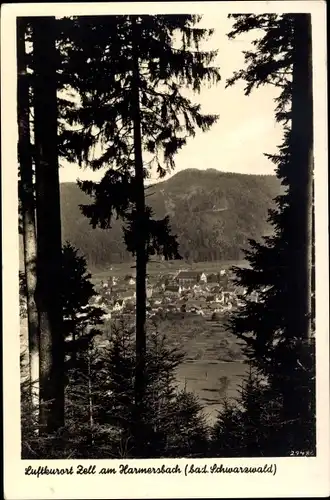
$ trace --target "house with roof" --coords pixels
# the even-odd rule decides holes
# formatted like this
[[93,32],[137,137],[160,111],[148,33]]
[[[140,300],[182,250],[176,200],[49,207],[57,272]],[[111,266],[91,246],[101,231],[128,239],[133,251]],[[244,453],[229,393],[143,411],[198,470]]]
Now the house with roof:
[[219,284],[220,277],[219,273],[211,273],[207,275],[207,283]]
[[167,297],[179,297],[182,289],[180,285],[172,284],[171,285],[167,285],[164,292],[164,296]]
[[206,302],[211,303],[209,302],[214,302],[216,299],[216,295],[212,294],[213,295],[207,295],[206,298]]
[[235,288],[235,292],[238,297],[243,297],[247,295],[247,289],[245,287],[238,285],[236,285]]
[[161,303],[162,305],[163,297],[160,295],[154,295],[153,298],[153,304],[156,306],[160,305]]
[[187,311],[191,313],[197,314],[201,314],[202,310],[202,308],[200,306],[196,305],[190,305],[189,308],[187,303]]
[[223,300],[221,302],[225,304],[227,304],[233,300],[234,298],[234,294],[232,292],[228,291],[223,291],[222,294]]
[[112,288],[111,287],[117,284],[118,280],[119,279],[114,276],[110,276],[107,281],[108,288]]
[[130,290],[126,290],[120,294],[120,298],[127,302],[127,301],[132,300],[134,300],[136,296],[136,293],[134,289]]
[[215,295],[215,297],[214,302],[223,304],[224,302],[224,292],[222,292],[220,293]]
[[221,271],[219,274],[219,284],[222,286],[227,286],[229,282],[229,278],[228,274],[221,274]]
[[130,300],[126,301],[124,301],[124,307],[126,312],[132,311],[132,313],[135,309],[135,302],[134,302]]
[[197,309],[201,309],[203,305],[205,306],[205,302],[204,305],[202,302],[196,299],[192,299],[187,301],[186,304],[187,309],[195,308]]
[[127,288],[122,286],[117,286],[112,289],[112,292],[116,299],[119,295],[120,296],[127,291]]
[[178,284],[183,286],[192,285],[198,283],[207,283],[207,277],[205,273],[204,272],[188,271],[180,271],[176,277],[175,279]]
[[252,291],[249,296],[250,301],[257,302],[258,302],[259,296],[258,292],[254,291]]
[[218,313],[222,311],[224,309],[216,303],[211,303],[213,304],[210,304],[209,308],[212,312],[216,312]]
[[91,304],[95,305],[97,304],[101,304],[103,299],[102,300],[102,296],[99,294],[95,295],[95,296],[91,298]]
[[207,281],[207,275],[203,272],[199,273],[198,274],[198,281],[201,283],[207,283],[208,279]]
[[124,306],[124,301],[122,300],[116,300],[113,307],[112,311],[115,312],[119,312],[123,310]]
[[134,277],[130,275],[126,275],[124,279],[125,284],[131,285],[135,285],[136,281]]
[[165,283],[160,280],[156,282],[153,287],[153,294],[156,294],[163,293],[166,287]]
[[160,285],[164,285],[167,286],[172,280],[173,282],[173,275],[166,273],[168,274],[163,274],[158,281],[159,286]]

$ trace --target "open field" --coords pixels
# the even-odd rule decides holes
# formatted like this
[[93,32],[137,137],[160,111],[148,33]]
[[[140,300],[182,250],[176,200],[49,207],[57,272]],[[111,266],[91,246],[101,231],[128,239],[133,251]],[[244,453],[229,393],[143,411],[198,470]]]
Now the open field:
[[[243,260],[237,261],[217,261],[189,263],[178,260],[172,261],[157,261],[148,263],[148,267],[147,271],[149,275],[160,275],[166,273],[174,273],[179,270],[191,270],[202,271],[207,273],[211,273],[223,269],[227,269],[233,266],[247,266],[247,262]],[[92,281],[96,284],[103,280],[107,279],[111,276],[121,277],[130,274],[135,275],[135,264],[133,260],[132,262],[128,263],[113,264],[108,269],[102,270],[91,270],[92,276]]]
[[180,388],[184,388],[195,393],[199,398],[201,403],[204,407],[204,412],[209,423],[213,424],[221,407],[222,409],[224,399],[230,400],[237,397],[240,384],[242,383],[243,378],[247,373],[247,366],[242,362],[236,361],[226,362],[206,360],[201,361],[185,362],[181,364],[177,372],[178,383]]
[[179,367],[177,371],[177,380],[180,388],[185,387],[196,394],[205,408],[205,412],[210,422],[214,422],[218,411],[221,407],[225,398],[235,398],[238,394],[239,387],[244,376],[247,372],[247,366],[244,361],[240,346],[235,336],[224,329],[224,321],[211,321],[203,317],[188,314],[184,318],[180,315],[174,316],[159,323],[159,331],[167,336],[170,346],[175,346],[186,354],[185,360]]
[[225,318],[218,321],[212,321],[202,316],[191,314],[169,313],[166,319],[159,322],[157,328],[160,334],[165,334],[171,347],[177,347],[180,351],[184,352],[186,361],[191,362],[197,361],[204,362],[207,360],[211,362],[219,362],[242,361],[243,359],[240,346],[238,345],[236,337],[226,330],[224,324]]

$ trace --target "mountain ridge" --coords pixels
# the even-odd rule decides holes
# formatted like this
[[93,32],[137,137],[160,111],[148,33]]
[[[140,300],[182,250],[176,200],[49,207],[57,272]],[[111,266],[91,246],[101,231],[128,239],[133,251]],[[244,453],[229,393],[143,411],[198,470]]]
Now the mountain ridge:
[[[180,253],[184,259],[192,261],[221,260],[239,260],[243,255],[242,248],[247,246],[249,238],[260,239],[262,235],[269,234],[271,228],[267,222],[267,210],[273,206],[272,199],[279,194],[281,188],[279,180],[272,175],[239,174],[219,171],[215,169],[200,170],[191,168],[178,172],[166,180],[147,186],[147,203],[151,205],[157,219],[169,214],[172,231],[178,237]],[[89,198],[75,183],[60,183],[61,197],[62,239],[75,245],[87,258],[90,268],[105,269],[110,263],[130,261],[131,257],[125,248],[122,231],[122,223],[114,218],[111,230],[93,229],[86,218],[80,213],[79,204],[88,204]]]

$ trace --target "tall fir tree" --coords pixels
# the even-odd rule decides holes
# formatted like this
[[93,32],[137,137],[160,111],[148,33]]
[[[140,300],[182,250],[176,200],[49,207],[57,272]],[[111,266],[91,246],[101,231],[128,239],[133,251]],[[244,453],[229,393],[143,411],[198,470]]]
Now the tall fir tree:
[[[95,204],[83,207],[83,211],[90,219],[93,225],[109,228],[114,211],[128,222],[125,239],[130,242],[130,249],[136,257],[136,362],[135,393],[137,412],[143,400],[146,339],[146,275],[149,252],[164,251],[166,258],[178,257],[176,240],[169,233],[168,218],[153,222],[152,212],[146,204],[144,180],[150,175],[151,166],[156,168],[159,175],[164,176],[169,169],[174,168],[174,156],[186,143],[188,137],[195,135],[195,127],[206,131],[218,118],[213,115],[202,115],[200,107],[183,95],[182,88],[186,87],[198,93],[203,82],[217,82],[219,78],[218,70],[210,65],[217,53],[200,51],[199,42],[211,35],[212,31],[194,27],[200,18],[193,16],[160,16],[119,16],[107,19],[91,19],[90,24],[86,23],[86,39],[89,32],[95,44],[95,50],[89,50],[89,54],[101,55],[103,64],[89,56],[87,61],[92,72],[87,80],[77,81],[73,87],[80,94],[81,104],[76,110],[68,109],[65,117],[71,125],[83,125],[83,131],[64,131],[63,142],[69,158],[88,162],[92,148],[98,144],[103,146],[102,153],[90,161],[92,168],[97,169],[106,166],[107,172],[100,183],[85,182],[80,185],[85,192],[93,196]],[[81,52],[74,47],[71,58],[81,58]],[[112,30],[104,30],[105,24],[111,24]],[[142,157],[147,154],[151,161],[145,162]],[[175,47],[175,40],[179,42],[179,47]]]
[[259,85],[272,84],[280,89],[277,100],[276,119],[284,124],[284,138],[278,155],[268,155],[277,166],[277,174],[285,188],[285,193],[276,197],[277,209],[270,211],[270,220],[274,228],[274,235],[263,239],[263,243],[251,242],[251,249],[246,253],[251,269],[236,269],[238,283],[259,293],[259,299],[257,303],[247,299],[245,308],[233,315],[231,322],[231,329],[246,342],[246,352],[251,361],[267,379],[275,395],[280,394],[282,410],[278,427],[274,426],[282,437],[278,441],[277,454],[287,454],[293,450],[311,451],[315,449],[315,385],[312,307],[312,276],[313,272],[312,251],[313,246],[312,229],[313,139],[312,69],[311,64],[311,20],[309,15],[268,15],[237,15],[230,37],[255,29],[263,29],[261,37],[253,42],[254,50],[245,53],[246,68],[237,73],[227,82],[230,86],[240,79],[246,80],[246,95]]
[[105,311],[102,307],[94,305],[91,302],[96,293],[93,285],[91,281],[91,275],[88,271],[85,257],[73,246],[67,241],[62,250],[62,263],[61,284],[64,325],[64,333],[66,340],[66,352],[70,357],[70,361],[66,364],[75,366],[81,347],[89,344],[94,335],[99,334],[99,327],[103,322],[103,318]]
[[40,326],[40,342],[39,347],[40,369],[40,432],[51,433],[64,426],[64,351],[63,318],[60,290],[61,264],[62,258],[58,158],[57,119],[57,54],[55,44],[55,17],[37,17],[31,19],[33,33],[32,37],[33,47],[33,84],[36,185],[37,243],[37,302]]
[[26,37],[27,39],[28,23],[26,18],[17,18],[17,95],[18,143],[19,176],[20,174],[19,189],[20,210],[22,223],[25,281],[25,289],[28,325],[29,353],[29,374],[31,406],[36,409],[39,407],[39,324],[35,293],[37,282],[36,262],[37,256],[35,209],[34,177],[31,139],[30,134],[30,83],[27,68]]

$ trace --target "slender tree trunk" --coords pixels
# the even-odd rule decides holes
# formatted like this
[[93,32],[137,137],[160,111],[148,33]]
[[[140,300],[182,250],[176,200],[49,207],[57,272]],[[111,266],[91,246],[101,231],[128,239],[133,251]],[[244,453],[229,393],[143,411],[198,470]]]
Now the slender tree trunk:
[[76,367],[77,359],[76,343],[77,337],[77,330],[76,323],[74,315],[71,315],[70,318],[71,330],[72,328],[71,335],[72,347],[71,358],[72,364],[74,368]]
[[34,94],[36,169],[37,231],[37,262],[38,284],[37,294],[40,328],[40,424],[44,432],[51,433],[64,425],[64,343],[63,320],[61,298],[61,263],[62,259],[60,205],[57,141],[57,89],[55,35],[55,18],[49,17],[34,18],[33,25],[33,44],[34,78],[35,83]]
[[291,216],[289,237],[292,254],[290,274],[292,278],[290,283],[293,300],[291,305],[290,322],[288,329],[294,339],[292,348],[288,350],[286,363],[288,367],[287,379],[283,381],[283,415],[285,424],[291,426],[292,430],[288,435],[294,449],[300,446],[299,442],[305,442],[310,433],[313,403],[310,391],[311,387],[311,377],[309,357],[312,329],[312,284],[313,262],[313,117],[311,16],[307,14],[297,14],[295,18],[293,52],[292,105],[291,160],[294,178],[290,184],[290,210]]
[[[141,121],[139,92],[140,82],[138,49],[136,46],[136,41],[138,37],[136,33],[136,20],[133,16],[132,25],[132,60],[133,64],[132,79],[132,106],[134,143],[135,165],[136,213],[136,226],[138,236],[136,242],[136,361],[135,384],[135,404],[137,409],[136,424],[140,421],[144,396],[145,384],[145,364],[146,342],[146,278],[147,264],[146,245],[145,222],[145,201],[144,178],[142,152]],[[139,439],[144,437],[141,426],[137,431]]]
[[312,264],[313,228],[312,218],[313,202],[313,122],[312,61],[311,15],[307,14],[296,15],[293,58],[292,107],[292,160],[294,164],[295,179],[292,188],[292,225],[294,241],[292,243],[295,250],[295,281],[297,297],[297,320],[295,329],[299,338],[309,341],[311,337],[312,289]]
[[94,428],[93,408],[92,387],[91,363],[91,354],[89,348],[87,353],[88,359],[88,392],[89,418],[90,436],[90,440],[92,447],[94,444],[94,432],[93,428]]
[[37,411],[39,404],[39,333],[38,314],[35,295],[37,281],[36,264],[37,251],[36,244],[35,208],[32,161],[30,135],[29,104],[29,85],[26,61],[25,41],[26,21],[22,18],[17,18],[17,60],[18,70],[17,93],[18,133],[18,153],[21,179],[20,194],[23,229],[24,260],[27,302],[28,330],[29,358],[30,400],[33,411]]

